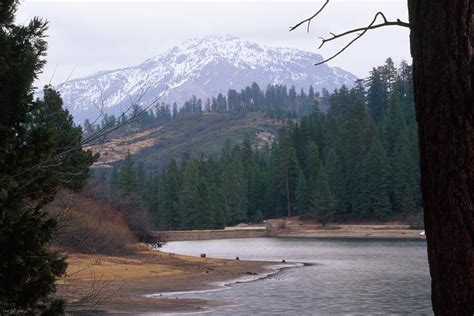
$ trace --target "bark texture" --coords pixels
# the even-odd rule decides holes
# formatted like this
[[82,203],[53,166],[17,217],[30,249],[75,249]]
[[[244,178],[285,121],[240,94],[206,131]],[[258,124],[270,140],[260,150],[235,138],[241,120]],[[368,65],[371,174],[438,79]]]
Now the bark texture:
[[472,17],[474,6],[474,0],[408,0],[411,30],[411,48],[413,57],[416,111],[418,124],[421,167],[421,182],[424,205],[424,215],[430,271],[432,279],[432,293],[433,309],[436,315],[474,315],[474,142],[474,119],[473,115],[474,101],[474,62],[473,58],[474,28]]

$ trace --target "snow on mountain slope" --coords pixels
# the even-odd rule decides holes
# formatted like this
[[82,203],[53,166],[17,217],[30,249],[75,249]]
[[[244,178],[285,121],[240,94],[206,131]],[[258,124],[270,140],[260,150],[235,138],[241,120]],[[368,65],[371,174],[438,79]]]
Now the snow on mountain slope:
[[343,85],[351,87],[356,79],[355,75],[338,68],[332,68],[326,65],[315,67],[314,64],[322,60],[321,55],[295,49],[267,47],[228,35],[224,36],[213,36],[197,39],[188,40],[181,45],[173,48],[158,56],[151,58],[136,66],[109,71],[103,71],[87,77],[68,81],[59,88],[65,104],[78,122],[82,122],[86,118],[93,119],[101,109],[108,113],[119,114],[129,108],[131,104],[136,103],[146,106],[160,95],[164,95],[159,102],[176,102],[179,106],[194,95],[203,99],[227,92],[230,88],[239,90],[256,81],[263,90],[269,84],[284,84],[289,87],[293,85],[298,89],[303,88],[306,92],[311,84],[318,91],[325,88],[331,91]]

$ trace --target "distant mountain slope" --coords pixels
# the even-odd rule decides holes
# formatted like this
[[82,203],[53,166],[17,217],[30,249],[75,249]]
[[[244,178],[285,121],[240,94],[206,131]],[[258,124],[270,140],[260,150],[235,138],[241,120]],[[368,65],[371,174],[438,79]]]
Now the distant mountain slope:
[[149,166],[158,168],[166,166],[173,158],[178,160],[185,154],[196,157],[203,153],[206,158],[213,154],[219,154],[228,139],[234,144],[243,140],[245,135],[249,135],[253,143],[259,148],[270,146],[283,122],[267,118],[264,113],[255,112],[241,113],[187,113],[168,123],[129,135],[112,137],[103,144],[91,146],[92,151],[102,154],[95,167],[109,167],[118,161],[123,159],[129,150],[136,160],[144,162]]
[[179,106],[193,95],[203,99],[223,93],[232,88],[238,90],[256,81],[263,89],[269,84],[283,84],[307,90],[311,84],[318,91],[325,87],[330,91],[343,85],[351,87],[356,79],[354,75],[338,68],[332,68],[326,65],[315,67],[314,64],[322,60],[321,55],[296,49],[267,47],[231,36],[211,36],[203,38],[190,40],[136,66],[97,73],[88,77],[72,80],[61,86],[60,90],[65,104],[78,122],[82,122],[86,118],[93,119],[101,108],[112,114],[118,114],[126,109],[133,103],[148,104],[166,90],[163,102],[177,102]]

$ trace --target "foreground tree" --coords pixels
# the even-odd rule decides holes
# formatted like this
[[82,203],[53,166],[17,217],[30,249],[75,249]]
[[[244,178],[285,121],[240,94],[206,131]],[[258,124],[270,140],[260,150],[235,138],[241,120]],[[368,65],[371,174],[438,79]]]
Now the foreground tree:
[[442,315],[474,315],[474,53],[474,0],[464,0],[438,1],[436,5],[430,0],[409,0],[409,7],[415,93],[416,114],[418,123],[421,172],[421,184],[424,206],[425,225],[428,245],[428,255],[432,280],[432,297],[434,313]]
[[66,265],[63,257],[48,248],[57,223],[48,217],[43,209],[46,204],[52,201],[59,186],[67,186],[74,189],[80,188],[87,174],[88,167],[96,158],[89,152],[84,152],[81,147],[82,135],[81,129],[74,126],[70,115],[61,108],[62,102],[58,94],[49,88],[44,90],[44,100],[33,100],[33,82],[43,66],[46,49],[44,38],[47,27],[46,22],[36,18],[24,26],[18,26],[13,23],[18,1],[5,0],[0,5],[0,216],[0,314],[45,314],[52,315],[62,313],[64,308],[63,301],[51,298],[55,288],[55,279],[65,273]]
[[[321,46],[336,39],[353,34],[357,34],[355,38],[334,55],[323,62],[333,59],[370,30],[387,26],[396,26],[409,27],[411,31],[411,51],[413,59],[414,94],[418,126],[421,173],[421,182],[430,271],[432,279],[432,303],[435,314],[444,315],[474,315],[474,52],[474,0],[433,1],[429,0],[408,0],[409,14],[409,24],[401,21],[388,21],[383,13],[378,12],[368,26],[351,30],[323,39]],[[318,12],[294,26],[292,30],[306,23],[309,30],[309,23],[329,4],[327,0]]]

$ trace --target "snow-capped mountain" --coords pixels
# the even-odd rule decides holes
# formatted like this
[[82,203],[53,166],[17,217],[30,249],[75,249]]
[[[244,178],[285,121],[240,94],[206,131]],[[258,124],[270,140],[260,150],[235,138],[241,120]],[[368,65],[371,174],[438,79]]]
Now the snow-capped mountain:
[[176,102],[179,106],[194,95],[203,99],[224,93],[229,89],[239,90],[256,81],[263,90],[269,84],[284,84],[289,87],[293,85],[298,89],[302,88],[307,90],[311,84],[318,91],[325,87],[330,91],[343,85],[351,87],[356,79],[354,75],[344,70],[323,65],[315,67],[316,62],[322,61],[321,55],[296,49],[268,47],[227,35],[225,36],[213,36],[189,40],[155,57],[151,58],[136,66],[108,71],[103,71],[87,77],[68,81],[59,88],[66,106],[78,122],[82,122],[85,118],[94,118],[102,108],[107,113],[118,114],[137,103],[145,106],[159,97],[161,102]]

